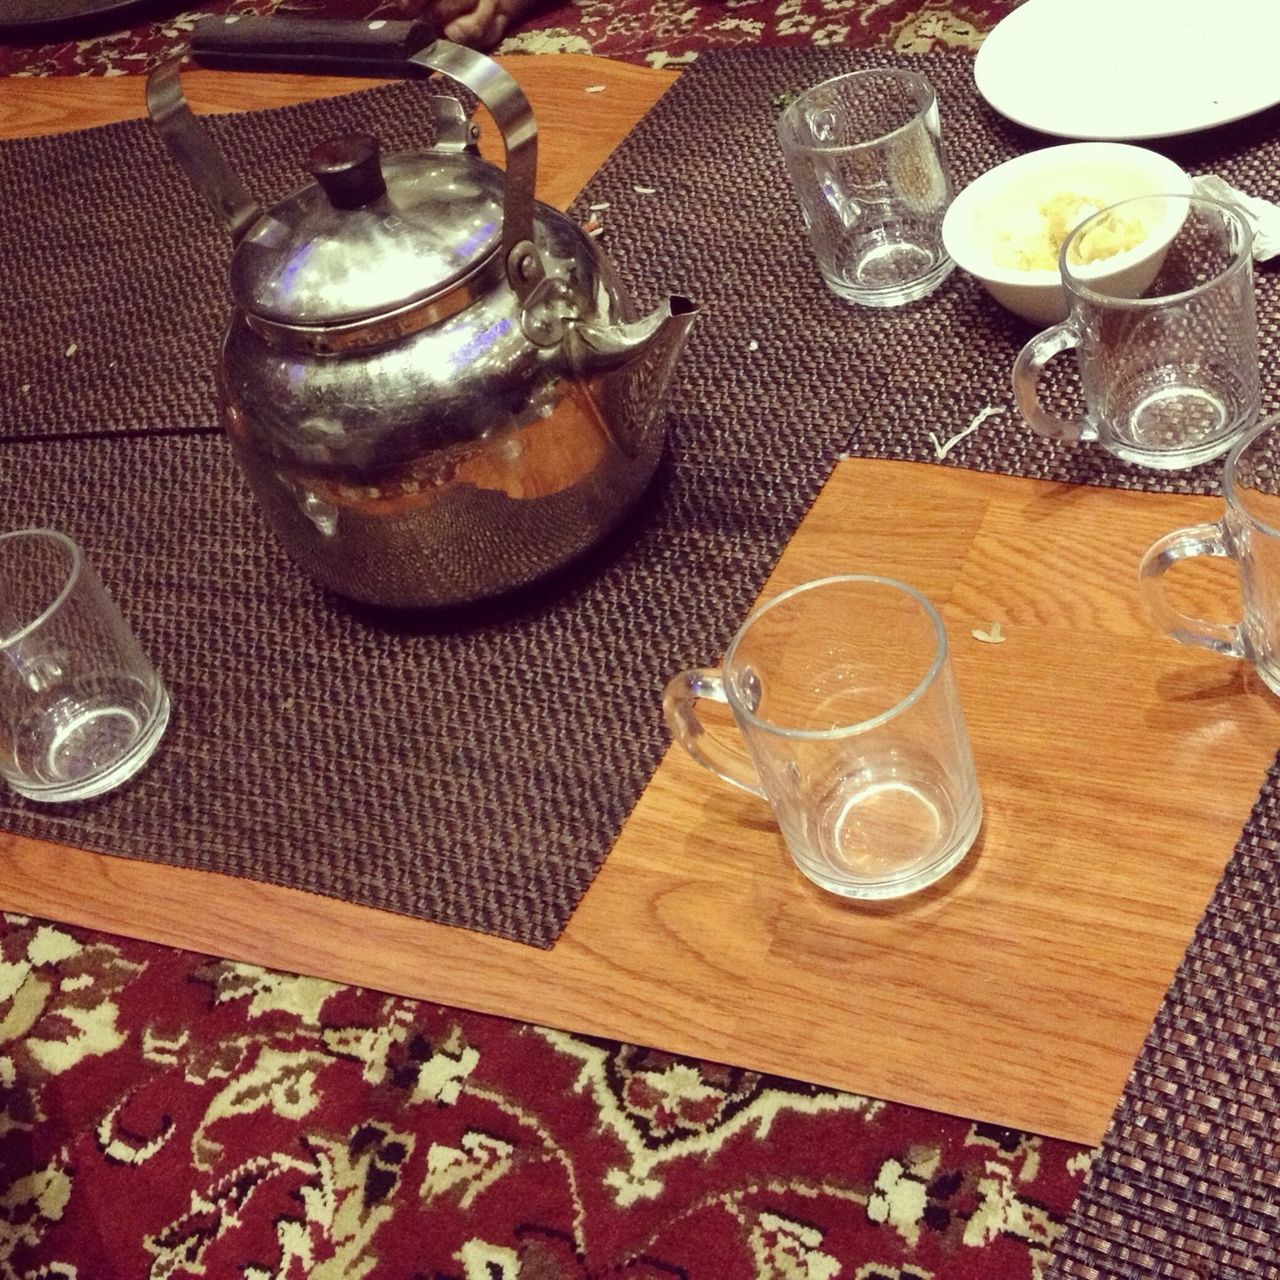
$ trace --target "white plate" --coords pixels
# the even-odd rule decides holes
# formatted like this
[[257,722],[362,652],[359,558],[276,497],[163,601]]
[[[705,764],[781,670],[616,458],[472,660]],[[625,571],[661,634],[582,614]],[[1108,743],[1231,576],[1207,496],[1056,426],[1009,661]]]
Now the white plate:
[[975,58],[977,90],[997,111],[1018,123],[1049,134],[1079,139],[1134,140],[1173,136],[1235,121],[1280,102],[1280,0],[1027,0],[990,32]]

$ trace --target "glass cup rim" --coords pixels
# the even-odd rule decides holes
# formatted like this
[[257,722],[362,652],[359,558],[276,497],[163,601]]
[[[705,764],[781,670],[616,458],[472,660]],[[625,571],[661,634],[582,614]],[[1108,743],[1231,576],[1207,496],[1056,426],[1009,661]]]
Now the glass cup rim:
[[[735,716],[760,730],[779,737],[802,741],[831,741],[870,731],[890,721],[918,702],[932,685],[947,660],[949,649],[946,631],[938,611],[923,593],[911,585],[883,575],[867,574],[840,574],[807,581],[786,590],[753,610],[738,628],[726,651],[722,666],[724,693]],[[873,716],[853,723],[820,730],[791,728],[775,724],[757,714],[739,701],[731,675],[738,648],[754,625],[776,608],[803,594],[816,590],[851,583],[871,584],[890,588],[914,600],[931,624],[935,639],[935,649],[932,660],[915,686],[895,703]]]
[[[1087,301],[1113,309],[1144,310],[1180,302],[1205,292],[1251,265],[1254,233],[1246,215],[1237,205],[1216,198],[1184,192],[1158,191],[1126,198],[1103,207],[1073,228],[1061,245],[1059,252],[1059,273],[1064,286],[1070,293]],[[1104,214],[1131,204],[1155,199],[1183,201],[1189,210],[1195,206],[1214,207],[1232,220],[1243,234],[1235,255],[1225,268],[1212,278],[1183,291],[1150,297],[1122,298],[1103,293],[1091,287],[1089,279],[1072,272],[1068,257],[1070,248],[1085,229]]]
[[6,648],[28,637],[59,610],[74,590],[81,576],[85,562],[83,553],[75,541],[60,531],[44,527],[32,527],[0,533],[0,555],[6,545],[18,539],[52,541],[60,545],[68,554],[68,564],[65,579],[59,591],[47,606],[33,619],[23,624],[15,631],[9,634],[0,634],[0,649]]
[[[891,141],[920,123],[937,106],[937,95],[933,85],[923,74],[906,68],[877,68],[873,67],[834,75],[807,88],[789,103],[778,119],[776,130],[780,145],[795,152],[813,155],[834,155],[849,154]],[[840,83],[869,79],[873,77],[886,77],[910,84],[916,92],[917,110],[907,121],[885,133],[859,142],[836,145],[819,145],[803,142],[796,136],[792,124],[801,104],[819,91]]]
[[1239,512],[1257,531],[1269,537],[1280,539],[1280,529],[1254,513],[1242,495],[1243,491],[1236,478],[1237,466],[1245,451],[1262,436],[1280,427],[1280,411],[1268,416],[1253,426],[1233,445],[1224,462],[1222,484],[1224,500],[1228,506]]

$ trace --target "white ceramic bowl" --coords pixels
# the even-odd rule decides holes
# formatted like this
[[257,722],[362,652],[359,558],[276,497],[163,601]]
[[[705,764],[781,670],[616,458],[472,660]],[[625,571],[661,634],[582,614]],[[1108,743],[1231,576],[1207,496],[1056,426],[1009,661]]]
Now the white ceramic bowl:
[[[997,301],[1032,324],[1049,325],[1065,318],[1068,307],[1057,264],[1051,269],[1026,269],[997,265],[994,258],[999,235],[1027,225],[1045,201],[1064,192],[1082,195],[1103,206],[1139,196],[1162,194],[1191,195],[1191,177],[1174,162],[1151,150],[1123,143],[1083,142],[1046,147],[1001,164],[979,177],[956,196],[945,216],[942,229],[943,244],[958,265],[978,278]],[[1153,207],[1152,225],[1139,245],[1079,269],[1081,278],[1098,281],[1107,292],[1136,297],[1156,277],[1168,244],[1182,223],[1185,211],[1174,204]]]

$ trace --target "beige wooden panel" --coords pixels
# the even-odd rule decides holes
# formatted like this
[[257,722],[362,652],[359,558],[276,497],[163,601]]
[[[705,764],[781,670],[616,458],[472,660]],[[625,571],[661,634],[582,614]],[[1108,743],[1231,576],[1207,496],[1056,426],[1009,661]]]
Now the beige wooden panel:
[[[712,782],[678,751],[668,755],[562,940],[548,953],[295,892],[8,839],[0,853],[0,900],[4,905],[229,956],[705,1056],[1089,1142],[1099,1139],[1145,1031],[1244,821],[1277,741],[1277,705],[1242,666],[1180,648],[1153,633],[1138,607],[1134,567],[1144,545],[1163,529],[1213,513],[1214,501],[1060,487],[922,465],[853,461],[840,466],[781,561],[769,591],[820,573],[872,567],[916,582],[944,608],[989,813],[976,853],[946,882],[904,902],[856,906],[830,899],[795,874],[763,804]],[[1007,641],[981,645],[969,632],[1001,619]]]
[[[1137,602],[1135,568],[1142,549],[1164,529],[1216,515],[1216,501],[1041,484],[924,465],[853,461],[840,466],[784,556],[766,594],[814,575],[871,568],[908,579],[944,609],[989,815],[976,853],[947,882],[904,902],[855,907],[828,898],[794,873],[764,805],[715,783],[677,751],[668,755],[563,937],[549,953],[288,890],[0,836],[0,906],[211,953],[701,1055],[1087,1142],[1098,1141],[1152,1016],[1236,839],[1280,736],[1277,704],[1243,666],[1181,648],[1155,634]],[[674,76],[578,56],[506,60],[533,100],[542,135],[542,198],[563,206]],[[0,96],[0,137],[77,127],[142,114],[140,80],[9,80]],[[271,106],[350,88],[350,83],[198,72],[186,82],[198,109]],[[1232,600],[1222,567],[1184,573],[1188,600]],[[969,632],[999,619],[1008,639],[997,647],[976,642]]]

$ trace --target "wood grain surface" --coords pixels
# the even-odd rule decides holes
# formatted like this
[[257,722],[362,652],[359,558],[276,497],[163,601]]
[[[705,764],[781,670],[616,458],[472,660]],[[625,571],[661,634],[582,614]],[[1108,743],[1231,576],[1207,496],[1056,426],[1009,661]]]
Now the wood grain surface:
[[[509,56],[498,60],[518,79],[534,110],[539,133],[539,199],[564,209],[628,131],[674,81],[678,74],[579,55]],[[146,116],[143,77],[84,77],[12,78],[0,82],[0,138],[67,131]],[[251,75],[192,70],[184,74],[182,84],[193,109],[200,114],[283,106],[354,91],[384,82],[317,77]],[[500,163],[501,143],[483,113],[482,152]],[[600,84],[604,91],[587,92]]]
[[[976,850],[945,882],[913,898],[873,906],[842,904],[795,873],[764,803],[716,783],[678,750],[669,752],[560,942],[549,952],[270,886],[0,836],[0,906],[200,951],[697,1055],[1089,1143],[1099,1140],[1149,1023],[1237,838],[1280,737],[1280,708],[1244,665],[1177,646],[1154,632],[1137,599],[1136,562],[1160,532],[1217,515],[1217,501],[1051,485],[922,464],[853,461],[840,464],[780,562],[765,595],[824,573],[873,570],[911,581],[943,610],[986,803],[987,817]],[[671,77],[585,58],[508,60],[534,101],[556,172],[544,188],[563,204]],[[83,126],[121,82],[26,84],[0,98],[5,131]],[[190,89],[198,104],[267,105],[285,81],[245,94],[250,78],[195,74]],[[1178,577],[1187,601],[1225,614],[1235,607],[1231,579],[1220,565]],[[999,621],[1006,641],[982,644],[971,633]],[[608,86],[582,106],[586,85]]]

